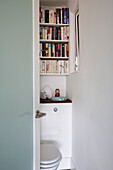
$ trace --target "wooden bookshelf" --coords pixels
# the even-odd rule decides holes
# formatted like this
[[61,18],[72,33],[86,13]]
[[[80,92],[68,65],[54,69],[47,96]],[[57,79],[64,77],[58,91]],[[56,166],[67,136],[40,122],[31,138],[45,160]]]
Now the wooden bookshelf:
[[40,99],[40,103],[42,104],[43,102],[44,104],[51,103],[71,103],[73,102],[69,99],[68,99],[65,101],[52,101],[49,99]]

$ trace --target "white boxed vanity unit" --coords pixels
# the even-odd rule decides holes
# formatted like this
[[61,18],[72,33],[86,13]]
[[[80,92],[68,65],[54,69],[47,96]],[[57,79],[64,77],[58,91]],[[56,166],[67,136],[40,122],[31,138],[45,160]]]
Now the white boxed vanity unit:
[[41,119],[41,142],[44,143],[51,143],[56,145],[59,149],[62,155],[62,161],[61,161],[59,169],[69,169],[71,165],[70,166],[71,160],[71,121],[72,117],[71,116],[71,109],[72,104],[70,103],[52,103],[50,104],[41,104],[40,107],[40,111],[43,112],[47,111],[46,112],[47,115]]

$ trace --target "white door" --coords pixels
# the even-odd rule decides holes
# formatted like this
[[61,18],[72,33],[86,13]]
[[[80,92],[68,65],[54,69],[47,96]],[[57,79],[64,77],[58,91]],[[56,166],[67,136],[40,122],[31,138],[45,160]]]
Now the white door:
[[32,0],[16,0],[18,1],[13,0],[9,1],[10,0],[1,0],[0,3],[0,170],[33,170],[33,110],[33,81],[32,46]]

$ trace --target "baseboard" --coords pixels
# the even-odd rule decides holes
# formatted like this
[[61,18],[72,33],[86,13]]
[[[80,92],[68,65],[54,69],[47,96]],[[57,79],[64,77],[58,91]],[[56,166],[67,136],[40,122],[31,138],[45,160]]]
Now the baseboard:
[[75,165],[73,160],[72,159],[71,157],[71,170],[77,170],[77,169]]
[[62,160],[58,168],[58,170],[61,170],[65,169],[66,170],[67,169],[76,170],[76,169],[71,157],[66,157],[62,158]]

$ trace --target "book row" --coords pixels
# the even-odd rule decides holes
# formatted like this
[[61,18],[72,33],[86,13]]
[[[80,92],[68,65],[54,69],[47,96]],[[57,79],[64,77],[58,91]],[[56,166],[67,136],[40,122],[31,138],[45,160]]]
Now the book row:
[[40,18],[39,18],[41,23],[47,23],[62,24],[69,24],[69,8],[60,8],[48,10],[42,9],[40,6]]
[[51,73],[64,74],[68,74],[69,72],[69,61],[57,60],[40,60],[40,73]]
[[40,39],[44,39],[48,40],[46,39],[51,40],[69,40],[69,26],[59,27],[61,28],[57,27],[50,27],[40,26]]
[[58,44],[44,43],[40,43],[40,57],[46,56],[47,57],[69,57],[69,44]]

